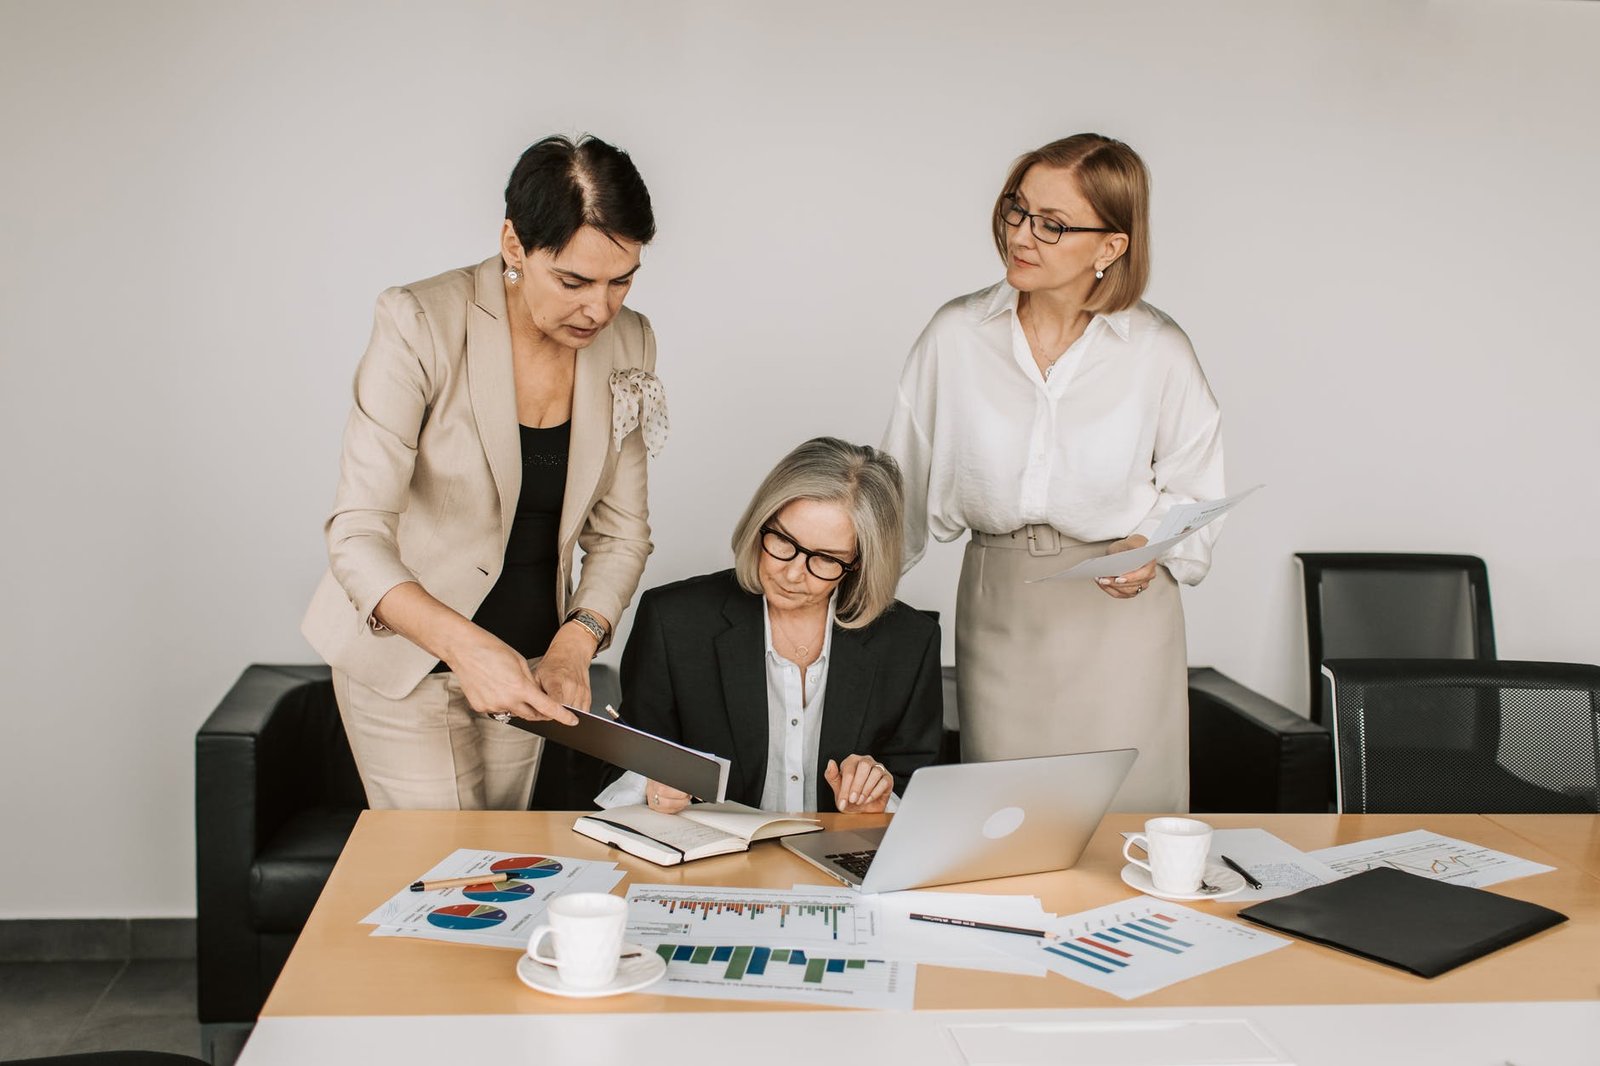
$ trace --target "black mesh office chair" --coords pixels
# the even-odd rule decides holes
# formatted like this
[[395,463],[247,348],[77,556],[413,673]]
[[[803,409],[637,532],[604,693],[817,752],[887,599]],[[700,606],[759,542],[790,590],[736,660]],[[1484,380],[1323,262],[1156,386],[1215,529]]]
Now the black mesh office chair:
[[1405,659],[1416,658],[1493,660],[1496,656],[1486,565],[1477,556],[1395,553],[1296,553],[1304,578],[1311,720],[1325,725],[1329,720],[1328,694],[1320,669],[1326,659]]
[[1591,813],[1600,811],[1596,774],[1600,774],[1600,667],[1581,664],[1507,661],[1419,660],[1367,660],[1327,660],[1323,669],[1332,683],[1338,808],[1349,813]]

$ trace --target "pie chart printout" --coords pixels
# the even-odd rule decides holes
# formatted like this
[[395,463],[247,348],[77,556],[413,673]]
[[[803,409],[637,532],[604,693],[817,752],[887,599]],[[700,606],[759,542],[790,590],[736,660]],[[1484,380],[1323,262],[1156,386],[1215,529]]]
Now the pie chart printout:
[[437,908],[427,915],[428,924],[447,929],[468,930],[484,930],[498,925],[507,919],[506,911],[494,907],[480,904],[455,904]]
[[503,882],[467,886],[462,890],[467,899],[482,903],[504,903],[527,902],[533,897],[536,888],[531,884],[514,880]]
[[553,859],[535,856],[519,856],[496,861],[489,867],[493,873],[504,873],[513,878],[527,881],[553,876],[561,872],[563,868],[561,863]]

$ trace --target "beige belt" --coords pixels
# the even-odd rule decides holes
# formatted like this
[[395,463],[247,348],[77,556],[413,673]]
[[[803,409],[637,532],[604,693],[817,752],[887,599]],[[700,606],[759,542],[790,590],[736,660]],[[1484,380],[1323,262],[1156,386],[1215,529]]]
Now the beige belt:
[[1026,550],[1033,556],[1053,556],[1061,553],[1064,535],[1048,524],[1031,524],[1007,533],[994,534],[974,531],[972,535],[973,541],[985,547]]

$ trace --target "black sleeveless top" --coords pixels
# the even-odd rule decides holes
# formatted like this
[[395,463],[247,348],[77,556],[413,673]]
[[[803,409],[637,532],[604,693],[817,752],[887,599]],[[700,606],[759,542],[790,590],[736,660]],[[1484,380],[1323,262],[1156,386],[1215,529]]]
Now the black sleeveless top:
[[[556,583],[559,549],[559,524],[567,473],[571,421],[547,429],[519,426],[522,456],[522,482],[500,576],[473,616],[473,622],[502,640],[527,658],[543,655],[561,622],[557,616]],[[447,671],[450,667],[442,661],[433,672]]]

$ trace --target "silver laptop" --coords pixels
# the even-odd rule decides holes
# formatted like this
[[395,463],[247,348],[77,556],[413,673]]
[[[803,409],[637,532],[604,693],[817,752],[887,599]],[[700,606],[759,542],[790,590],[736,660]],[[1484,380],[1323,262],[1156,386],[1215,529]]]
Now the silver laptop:
[[890,825],[879,829],[827,831],[783,838],[782,846],[843,882],[872,893],[979,880],[1069,868],[1077,863],[1135,760],[1136,748],[1108,751],[926,767],[913,773]]

